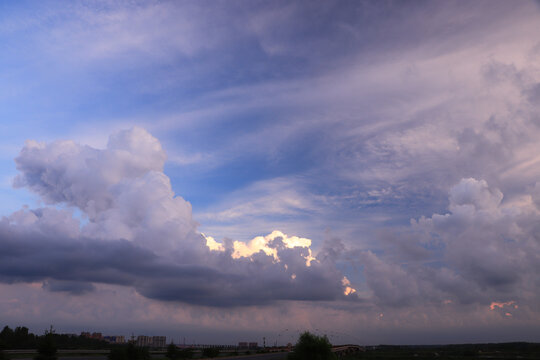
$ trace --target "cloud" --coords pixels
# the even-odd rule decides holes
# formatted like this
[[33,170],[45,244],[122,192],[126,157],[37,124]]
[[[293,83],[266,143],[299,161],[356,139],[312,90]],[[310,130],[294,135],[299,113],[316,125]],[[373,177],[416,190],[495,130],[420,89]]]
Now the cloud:
[[213,10],[193,4],[173,5],[165,3],[144,2],[136,4],[86,4],[77,2],[70,5],[69,10],[43,11],[49,16],[43,16],[41,21],[48,24],[46,35],[50,48],[63,55],[81,61],[92,61],[116,59],[128,59],[132,57],[164,61],[174,55],[189,57],[194,56],[200,52],[218,46],[224,40],[224,36],[232,30],[219,21],[220,16],[213,16],[215,12],[220,12],[223,17],[226,11],[215,8]]
[[121,132],[111,136],[105,150],[99,150],[88,146],[80,145],[72,141],[56,141],[50,144],[40,143],[29,140],[15,161],[21,174],[16,177],[14,183],[16,187],[26,187],[38,194],[49,204],[62,203],[80,208],[93,219],[96,213],[104,211],[113,206],[113,187],[121,185],[122,181],[126,179],[136,179],[152,171],[158,172],[162,171],[166,156],[159,142],[142,128],[135,127],[130,132]]
[[86,283],[75,281],[67,281],[49,280],[45,280],[42,285],[43,289],[53,292],[66,292],[75,295],[82,295],[91,292],[95,290],[95,286],[91,283]]
[[490,190],[486,181],[482,180],[479,181],[473,178],[469,178],[467,179],[463,179],[455,186],[450,191],[450,209],[452,212],[459,211],[459,207],[470,205],[474,206],[478,210],[483,210],[496,209],[503,199],[503,195],[498,189]]
[[259,236],[246,243],[234,241],[233,246],[234,252],[232,253],[232,257],[237,259],[243,257],[249,257],[262,251],[267,255],[273,257],[276,261],[280,261],[278,254],[279,250],[285,248],[291,249],[298,248],[305,248],[307,253],[304,257],[306,260],[306,266],[311,266],[311,262],[317,259],[313,257],[310,247],[311,245],[311,240],[306,238],[302,238],[295,236],[288,236],[280,231],[276,230],[266,236]]
[[[509,200],[519,195],[520,190],[535,183],[538,177],[538,110],[534,101],[535,87],[539,82],[538,62],[533,50],[538,47],[538,40],[530,34],[538,32],[538,8],[529,3],[517,8],[501,3],[485,12],[486,7],[480,3],[466,9],[460,3],[434,4],[427,7],[390,4],[378,6],[359,5],[350,12],[368,18],[386,11],[390,14],[379,21],[389,21],[367,29],[354,22],[342,11],[332,8],[330,24],[337,43],[353,42],[355,51],[347,56],[333,54],[342,62],[330,69],[321,66],[309,75],[242,84],[215,91],[204,98],[204,111],[223,110],[221,117],[209,116],[215,122],[193,127],[206,136],[217,123],[237,125],[238,119],[250,119],[226,135],[218,134],[219,142],[211,142],[214,151],[223,162],[223,167],[239,159],[265,165],[253,172],[261,175],[238,191],[246,194],[245,201],[239,202],[240,194],[208,207],[201,215],[205,227],[210,223],[233,224],[226,235],[235,234],[245,218],[263,218],[267,223],[283,213],[283,222],[304,216],[342,233],[347,242],[357,242],[354,230],[345,232],[343,228],[366,222],[365,228],[374,228],[374,222],[362,220],[375,214],[384,219],[377,226],[385,226],[444,209],[447,191],[462,178],[482,179],[499,188]],[[308,42],[290,41],[289,32],[308,25],[304,17],[300,20],[298,14],[305,10],[307,19],[318,11],[303,3],[290,6],[272,6],[261,10],[260,16],[253,17],[251,26],[270,55],[301,47],[312,54],[326,42],[324,37],[319,38],[318,47]],[[383,28],[396,36],[385,35],[382,48],[372,32]],[[273,21],[285,24],[277,34],[270,31]],[[290,184],[272,187],[268,183],[290,179]],[[168,123],[183,127],[185,122],[177,120]],[[253,122],[254,114],[264,120]],[[324,203],[323,199],[333,199],[332,203]],[[346,36],[339,29],[349,29]],[[364,51],[361,45],[369,46],[369,51]],[[271,121],[263,116],[272,113]]]
[[[539,265],[540,246],[536,234],[540,213],[532,201],[507,205],[502,203],[503,195],[500,190],[490,187],[486,181],[465,177],[449,191],[449,212],[411,220],[411,227],[394,230],[394,238],[385,240],[394,245],[377,254],[370,251],[357,251],[355,261],[363,267],[362,272],[373,303],[397,307],[457,303],[463,306],[479,304],[492,311],[494,306],[519,305],[534,309],[540,295],[540,284],[536,277]],[[399,246],[399,242],[408,242],[416,238],[415,244],[425,250],[421,257],[411,256]]]
[[314,195],[303,193],[298,189],[299,185],[299,179],[277,178],[260,181],[251,184],[247,187],[233,193],[226,197],[222,203],[217,205],[214,210],[198,214],[199,217],[208,221],[224,222],[242,219],[253,219],[258,217],[271,216],[280,217],[285,220],[308,213],[313,213],[319,211],[321,199]]
[[[93,283],[113,284],[133,287],[142,295],[154,299],[212,306],[232,306],[266,304],[279,300],[297,300],[316,301],[341,299],[354,296],[349,283],[342,283],[343,276],[329,259],[316,260],[310,248],[311,240],[275,231],[265,237],[256,238],[247,244],[236,241],[223,244],[198,232],[196,222],[192,219],[191,205],[172,191],[169,179],[162,171],[166,156],[158,140],[141,128],[137,127],[111,135],[106,149],[97,149],[70,141],[58,141],[48,144],[28,141],[15,162],[20,173],[15,180],[16,186],[25,186],[39,195],[50,207],[20,210],[0,220],[0,243],[3,249],[0,259],[0,280],[8,283],[42,281],[45,290],[81,294],[94,290]],[[69,209],[78,208],[83,214],[83,223],[75,218]]]
[[[96,119],[105,119],[116,130],[120,123],[139,123],[159,136],[167,150],[173,185],[163,170],[165,153],[157,140],[144,131],[119,132],[108,144],[88,138],[94,147],[67,141],[28,144],[16,159],[20,174],[15,184],[39,194],[43,202],[38,208],[20,210],[4,219],[2,244],[27,270],[12,265],[3,269],[3,281],[40,281],[50,297],[81,293],[94,294],[105,283],[157,299],[212,305],[266,304],[284,299],[362,299],[354,302],[317,302],[330,313],[341,306],[343,325],[356,313],[358,323],[399,326],[481,324],[486,328],[508,329],[504,312],[512,313],[512,321],[538,321],[538,274],[539,120],[538,6],[528,1],[516,6],[507,2],[405,4],[391,1],[384,4],[313,2],[257,4],[242,7],[163,3],[73,4],[68,9],[44,5],[37,20],[25,7],[4,14],[0,32],[6,42],[5,84],[6,118],[19,119],[24,129],[47,139],[56,131],[76,133],[82,121],[97,130]],[[312,241],[306,246],[286,246],[294,235]],[[60,104],[70,122],[61,123],[53,106]],[[173,187],[197,206],[193,217],[190,203],[173,193]],[[489,307],[514,301],[520,310],[508,308]],[[301,279],[321,286],[307,290]],[[348,288],[357,290],[352,297],[342,297]],[[312,318],[325,312],[313,306]],[[40,118],[29,128],[26,118]],[[19,244],[5,242],[10,238],[22,239]],[[21,141],[8,133],[10,144]],[[306,257],[315,257],[308,270]]]

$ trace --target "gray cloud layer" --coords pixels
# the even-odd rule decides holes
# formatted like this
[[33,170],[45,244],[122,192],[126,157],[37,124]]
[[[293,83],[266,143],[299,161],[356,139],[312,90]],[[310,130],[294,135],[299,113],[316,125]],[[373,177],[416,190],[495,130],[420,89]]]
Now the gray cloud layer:
[[495,310],[492,303],[506,303],[501,308],[511,306],[502,315],[527,317],[538,312],[540,285],[537,274],[540,269],[540,239],[538,234],[540,214],[535,195],[527,197],[522,203],[502,204],[503,195],[500,191],[489,187],[486,181],[469,178],[462,180],[450,190],[448,213],[434,215],[410,221],[412,226],[382,233],[380,238],[385,251],[379,254],[368,251],[356,251],[353,260],[364,267],[363,273],[368,287],[372,292],[374,303],[393,307],[414,306],[421,304],[443,308],[452,304],[462,308],[469,305],[478,305]]
[[[538,224],[540,219],[538,186],[520,203],[502,204],[503,193],[485,181],[471,178],[463,179],[449,191],[449,213],[412,220],[411,226],[384,232],[379,236],[384,252],[348,248],[339,240],[327,242],[310,266],[306,265],[309,247],[288,247],[280,237],[267,244],[268,248],[276,250],[276,257],[260,251],[245,257],[232,257],[235,249],[231,240],[224,241],[222,251],[210,250],[203,235],[197,232],[189,203],[172,193],[168,179],[162,171],[165,154],[158,141],[140,127],[114,134],[106,149],[99,150],[66,141],[43,144],[28,142],[16,160],[20,172],[15,185],[29,187],[51,205],[61,204],[79,208],[84,213],[82,222],[68,210],[54,206],[16,212],[0,221],[0,280],[6,283],[43,281],[43,289],[80,294],[94,290],[93,282],[134,287],[143,296],[154,299],[212,306],[237,306],[265,304],[280,300],[299,300],[318,301],[362,299],[357,305],[382,308],[415,306],[421,304],[433,306],[479,304],[487,307],[496,302],[516,304],[530,311],[538,299],[540,284],[535,274],[540,270]],[[335,265],[346,261],[361,267],[365,283],[358,284],[358,293],[343,295],[347,284]]]
[[196,231],[196,223],[191,219],[191,205],[172,192],[168,177],[161,172],[166,156],[159,142],[142,128],[134,128],[112,135],[106,149],[99,150],[69,141],[61,141],[45,144],[28,141],[16,161],[20,174],[15,181],[16,186],[26,186],[40,195],[45,202],[77,208],[83,212],[83,223],[74,217],[71,211],[54,207],[48,207],[32,210],[24,209],[0,220],[0,279],[7,283],[44,281],[43,288],[52,291],[63,291],[79,294],[93,290],[93,283],[115,284],[135,287],[140,294],[155,299],[213,306],[231,306],[264,304],[279,300],[332,300],[343,298],[342,275],[331,261],[312,261],[310,266],[305,265],[309,250],[304,247],[286,247],[279,237],[269,245],[277,251],[277,259],[262,252],[234,259],[232,244],[225,244],[223,251],[211,251],[206,245],[206,238]]

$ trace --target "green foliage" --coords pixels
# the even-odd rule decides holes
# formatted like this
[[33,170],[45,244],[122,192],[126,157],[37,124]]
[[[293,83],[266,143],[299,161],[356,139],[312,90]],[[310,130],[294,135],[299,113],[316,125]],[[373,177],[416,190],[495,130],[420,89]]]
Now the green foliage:
[[175,360],[180,356],[177,346],[173,343],[171,343],[167,348],[166,356],[168,359]]
[[6,325],[0,333],[0,343],[2,343],[5,349],[18,349],[37,348],[37,343],[36,338],[33,334],[29,334],[28,328],[24,327],[16,327],[14,331]]
[[[37,336],[29,332],[28,328],[19,326],[14,329],[5,326],[1,332],[0,330],[0,343],[3,343],[5,349],[34,349],[38,348],[43,339],[43,336]],[[101,349],[110,348],[112,345],[100,340],[87,338],[82,336],[72,336],[64,334],[53,334],[54,341],[58,348],[67,349]]]
[[40,340],[38,346],[38,355],[34,357],[34,360],[57,360],[57,348],[54,337],[54,331],[52,325],[50,330],[45,332],[45,334]]
[[205,348],[204,350],[203,348],[202,355],[204,357],[211,358],[218,357],[220,353],[220,350],[217,348]]
[[293,352],[289,354],[288,359],[291,360],[332,360],[337,358],[332,352],[332,346],[326,336],[318,336],[305,331],[300,337],[296,344]]

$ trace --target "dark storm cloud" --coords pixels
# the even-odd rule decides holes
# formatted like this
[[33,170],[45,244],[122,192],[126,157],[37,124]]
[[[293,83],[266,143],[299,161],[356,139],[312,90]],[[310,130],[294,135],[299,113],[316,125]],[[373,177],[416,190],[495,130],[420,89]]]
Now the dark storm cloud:
[[212,306],[264,305],[279,300],[296,300],[319,301],[343,298],[342,275],[331,261],[311,261],[310,267],[306,262],[311,253],[307,247],[285,245],[283,233],[267,243],[274,256],[255,249],[252,254],[234,256],[230,241],[221,250],[212,250],[206,246],[206,238],[196,231],[196,225],[191,218],[191,206],[172,192],[169,180],[161,170],[166,156],[157,140],[140,127],[112,135],[106,149],[98,150],[69,141],[61,141],[46,145],[29,141],[16,160],[20,174],[16,179],[17,186],[26,186],[40,195],[47,203],[69,205],[80,209],[89,221],[83,225],[68,211],[49,207],[30,210],[24,209],[0,220],[0,280],[7,283],[43,281],[43,289],[80,294],[93,290],[93,283],[113,284],[134,287],[142,295],[154,299]]
[[158,300],[186,302],[192,304],[214,306],[234,306],[264,304],[279,300],[333,300],[340,297],[341,288],[337,274],[327,275],[327,269],[314,265],[303,273],[299,272],[294,282],[286,273],[280,273],[278,268],[268,256],[261,254],[253,257],[253,261],[224,259],[230,254],[216,254],[216,264],[222,261],[222,265],[236,265],[219,269],[195,264],[187,265],[178,264],[161,258],[150,251],[139,247],[126,240],[64,239],[46,236],[38,233],[26,233],[10,225],[4,220],[0,225],[0,280],[7,283],[44,281],[44,288],[51,291],[61,291],[79,294],[93,290],[92,283],[114,284],[134,287],[144,296]]
[[95,286],[90,283],[85,283],[74,281],[51,280],[43,281],[42,288],[52,292],[63,292],[68,293],[74,295],[82,295],[91,292],[95,290]]

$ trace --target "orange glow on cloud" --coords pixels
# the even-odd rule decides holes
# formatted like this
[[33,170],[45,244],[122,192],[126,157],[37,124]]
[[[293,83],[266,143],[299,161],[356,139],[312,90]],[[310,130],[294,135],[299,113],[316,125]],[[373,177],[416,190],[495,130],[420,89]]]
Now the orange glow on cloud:
[[497,307],[502,309],[503,307],[508,306],[514,305],[513,307],[517,309],[518,307],[515,303],[515,301],[510,301],[506,302],[493,302],[490,304],[490,308],[491,310],[495,310]]
[[209,236],[205,236],[204,234],[201,234],[205,237],[206,241],[206,246],[212,251],[224,251],[225,249],[223,244],[216,241],[213,237]]
[[284,245],[288,248],[302,247],[308,249],[308,255],[305,257],[306,261],[306,266],[310,266],[312,261],[317,260],[313,256],[310,248],[311,244],[311,240],[310,239],[293,236],[289,236],[278,230],[274,230],[268,235],[264,236],[257,236],[247,243],[239,241],[234,241],[233,245],[234,251],[232,255],[233,258],[237,259],[241,257],[248,257],[261,251],[262,251],[269,256],[273,256],[276,262],[280,261],[275,248],[269,246],[271,242],[280,237]]
[[350,286],[351,284],[349,280],[344,276],[342,280],[342,284],[345,288],[344,293],[345,296],[352,294],[356,292],[356,289],[355,289]]

